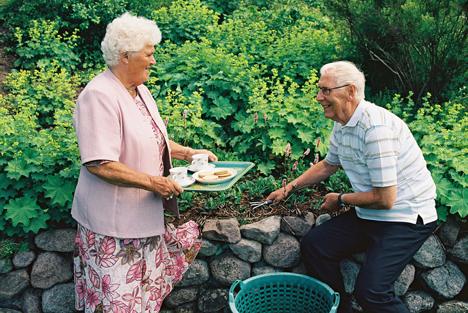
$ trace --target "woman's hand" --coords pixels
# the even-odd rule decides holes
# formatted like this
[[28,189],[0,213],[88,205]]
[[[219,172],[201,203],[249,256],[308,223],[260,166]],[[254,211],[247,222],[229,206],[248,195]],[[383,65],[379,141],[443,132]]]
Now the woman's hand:
[[206,149],[190,149],[188,156],[189,157],[187,161],[191,161],[194,154],[207,154],[208,156],[208,160],[211,162],[218,161],[218,157],[213,153],[210,151]]
[[168,177],[155,176],[151,176],[150,178],[151,188],[152,186],[151,191],[159,195],[164,198],[171,198],[174,196],[178,196],[183,192],[183,188],[176,182],[170,178]]

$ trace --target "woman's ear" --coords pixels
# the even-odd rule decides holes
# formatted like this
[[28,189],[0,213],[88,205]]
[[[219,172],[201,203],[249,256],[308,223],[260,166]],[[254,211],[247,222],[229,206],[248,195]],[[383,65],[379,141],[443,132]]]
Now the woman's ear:
[[122,52],[120,55],[120,59],[123,64],[128,64],[129,60],[129,53],[127,52]]

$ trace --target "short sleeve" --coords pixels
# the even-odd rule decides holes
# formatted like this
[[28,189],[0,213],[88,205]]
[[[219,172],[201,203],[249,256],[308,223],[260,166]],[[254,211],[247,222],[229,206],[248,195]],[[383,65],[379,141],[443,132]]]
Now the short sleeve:
[[74,114],[74,124],[77,136],[81,159],[82,164],[97,160],[101,160],[118,161],[121,153],[121,123],[120,112],[117,101],[113,99],[101,91],[85,89],[78,99]]
[[364,147],[364,155],[366,164],[368,168],[372,186],[375,187],[387,187],[397,185],[397,164],[399,153],[399,141],[397,135],[388,126],[374,126],[366,132]]
[[329,147],[325,160],[328,164],[338,166],[342,165],[341,164],[338,155],[338,145],[336,137],[336,123],[330,137],[330,142]]

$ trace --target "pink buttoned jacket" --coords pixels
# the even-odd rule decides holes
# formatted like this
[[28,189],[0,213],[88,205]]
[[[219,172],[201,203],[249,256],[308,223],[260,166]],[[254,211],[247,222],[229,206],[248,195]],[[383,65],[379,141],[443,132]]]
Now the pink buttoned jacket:
[[[152,117],[164,136],[167,148],[164,158],[164,173],[160,173],[160,152],[150,124],[144,118],[134,100],[111,71],[107,70],[91,80],[79,96],[74,114],[74,124],[77,136],[82,164],[97,160],[118,161],[137,171],[156,176],[167,175],[171,163],[168,138],[165,125],[160,116],[155,102],[149,90],[143,85],[137,86],[138,90]],[[121,238],[140,238],[164,234],[164,220],[163,207],[173,210],[178,216],[176,200],[165,201],[154,193],[138,188],[124,187],[111,184],[90,173],[85,166],[81,166],[78,182],[75,192],[72,208],[72,216],[77,222],[96,233]]]

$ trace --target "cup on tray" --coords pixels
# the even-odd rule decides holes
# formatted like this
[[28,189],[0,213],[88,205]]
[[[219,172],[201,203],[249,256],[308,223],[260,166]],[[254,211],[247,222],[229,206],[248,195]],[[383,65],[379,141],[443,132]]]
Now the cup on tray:
[[175,181],[179,183],[179,184],[184,182],[188,180],[187,167],[176,167],[169,169],[170,175],[170,177]]
[[193,168],[197,170],[200,170],[205,168],[208,167],[208,154],[193,154],[192,157],[191,168]]

